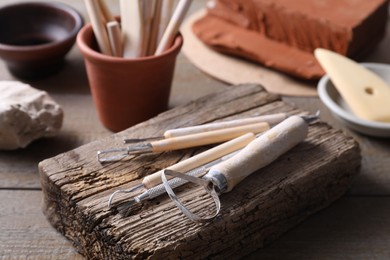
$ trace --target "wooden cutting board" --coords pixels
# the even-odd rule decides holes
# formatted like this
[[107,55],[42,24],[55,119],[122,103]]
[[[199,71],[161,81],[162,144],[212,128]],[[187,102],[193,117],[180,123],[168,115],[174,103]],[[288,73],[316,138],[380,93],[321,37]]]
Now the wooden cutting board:
[[[166,129],[255,115],[282,112],[293,114],[302,112],[280,100],[279,96],[267,92],[259,85],[241,85],[228,88],[221,92],[210,95],[183,106],[177,107],[152,119],[106,138],[80,147],[41,162],[39,167],[44,198],[44,212],[51,224],[71,241],[81,254],[91,259],[145,259],[210,258],[217,259],[242,257],[249,253],[262,247],[302,221],[307,217],[325,207],[343,195],[349,186],[352,178],[358,171],[361,159],[358,145],[354,140],[324,123],[318,122],[310,126],[308,138],[269,166],[253,174],[228,193],[221,195],[222,210],[220,214],[213,222],[206,224],[197,224],[190,221],[180,212],[169,198],[165,196],[128,208],[125,201],[138,193],[121,196],[115,202],[115,208],[108,210],[107,201],[111,193],[118,189],[127,189],[140,182],[143,177],[199,152],[205,148],[145,155],[109,164],[101,165],[96,159],[96,150],[123,146],[122,142],[123,138],[161,135]],[[212,211],[212,205],[201,189],[192,185],[181,187],[180,198],[194,208],[204,208],[206,212]]]

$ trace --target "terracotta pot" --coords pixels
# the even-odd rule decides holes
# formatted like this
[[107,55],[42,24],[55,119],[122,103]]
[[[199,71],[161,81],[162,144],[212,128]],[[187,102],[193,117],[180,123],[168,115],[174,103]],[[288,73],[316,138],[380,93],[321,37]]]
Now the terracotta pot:
[[77,43],[81,51],[84,56],[88,79],[94,102],[98,112],[99,118],[105,127],[115,132],[123,130],[133,125],[151,118],[164,111],[168,108],[169,99],[171,87],[175,66],[176,58],[183,44],[183,39],[181,35],[177,36],[172,46],[162,54],[157,56],[150,56],[133,59],[115,57],[101,54],[98,50],[97,44],[90,23],[81,29],[77,38]]

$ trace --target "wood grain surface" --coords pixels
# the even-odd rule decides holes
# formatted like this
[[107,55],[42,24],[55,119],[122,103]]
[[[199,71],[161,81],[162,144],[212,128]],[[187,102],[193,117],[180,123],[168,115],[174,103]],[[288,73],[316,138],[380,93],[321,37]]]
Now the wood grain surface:
[[[67,57],[65,67],[59,74],[43,80],[26,82],[38,88],[45,90],[58,101],[65,111],[64,125],[60,134],[55,138],[38,140],[25,149],[9,152],[0,151],[0,259],[82,259],[70,242],[50,226],[42,212],[42,195],[37,164],[42,160],[102,138],[110,136],[111,132],[103,128],[98,119],[90,94],[82,57],[76,45]],[[359,143],[363,157],[361,170],[346,195],[327,208],[313,215],[266,247],[244,258],[246,259],[390,259],[390,200],[390,177],[388,168],[390,155],[390,140],[364,136],[350,131],[333,118],[329,112],[317,98],[291,97],[283,97],[284,101],[292,103],[301,109],[314,112],[320,109],[322,120],[354,137]],[[191,64],[184,55],[179,54],[169,107],[175,107],[186,104],[200,97],[222,90],[230,91],[231,87],[204,74]],[[390,26],[388,26],[386,38],[365,61],[390,63],[390,53],[388,49],[390,41]],[[83,14],[87,21],[83,0],[60,0],[73,6]],[[18,80],[9,73],[1,59],[0,62],[0,80]],[[193,1],[190,12],[195,12],[204,7],[206,0]],[[118,14],[117,0],[108,0],[110,7]],[[23,0],[0,0],[0,6]]]

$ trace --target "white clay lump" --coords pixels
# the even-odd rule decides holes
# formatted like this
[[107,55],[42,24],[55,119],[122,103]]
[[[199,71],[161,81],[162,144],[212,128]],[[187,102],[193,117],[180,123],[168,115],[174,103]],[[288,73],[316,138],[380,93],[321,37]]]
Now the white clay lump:
[[16,81],[0,81],[0,150],[13,150],[25,147],[33,141],[40,138],[55,136],[61,128],[63,119],[63,112],[61,107],[45,92],[34,88],[27,84]]

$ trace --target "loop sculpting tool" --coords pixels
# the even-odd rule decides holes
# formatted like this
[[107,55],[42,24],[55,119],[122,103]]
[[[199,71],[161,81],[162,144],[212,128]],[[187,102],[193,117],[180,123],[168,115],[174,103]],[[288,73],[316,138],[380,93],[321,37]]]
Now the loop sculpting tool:
[[[182,173],[170,170],[161,170],[161,174],[158,175],[160,183],[162,180],[162,176],[168,171],[168,173],[173,172],[172,176],[179,174],[181,178],[175,178],[168,180],[166,176],[165,179],[171,189],[173,189],[183,185],[191,181],[195,180],[187,176],[193,176],[193,178],[197,178],[199,180],[203,180],[198,177],[202,177],[207,171],[210,167],[226,159],[224,157],[219,159],[218,159],[190,171]],[[155,186],[148,189],[142,193],[134,197],[129,201],[126,202],[129,207],[136,203],[139,203],[145,200],[149,200],[157,197],[161,195],[166,193],[166,188],[164,184],[159,184]],[[118,190],[111,194],[108,201],[108,207],[111,208],[114,197],[120,193],[130,193],[135,191],[140,186],[136,186],[128,190]],[[237,152],[232,153],[225,156],[227,157],[231,156]]]
[[[169,196],[183,213],[191,220],[197,222],[203,222],[212,220],[219,213],[220,207],[220,202],[215,197],[214,193],[221,194],[230,191],[245,178],[254,172],[266,166],[291,149],[306,138],[308,133],[308,124],[317,118],[316,116],[292,116],[272,128],[257,138],[236,154],[230,158],[212,167],[204,177],[200,180],[195,181],[194,177],[186,176],[185,177],[181,174],[167,169],[162,176],[163,185],[166,189]],[[205,217],[201,217],[193,213],[184,206],[174,193],[167,180],[165,174],[173,175],[173,176],[185,179],[205,187],[206,191],[211,195],[216,205],[216,213],[211,216]]]
[[211,131],[189,135],[165,139],[144,144],[136,145],[124,148],[117,148],[105,150],[101,150],[97,152],[99,162],[105,163],[119,160],[129,155],[133,155],[154,152],[160,152],[176,150],[224,142],[230,140],[247,133],[252,133],[257,134],[270,128],[268,123],[258,123],[247,125],[234,127]]

